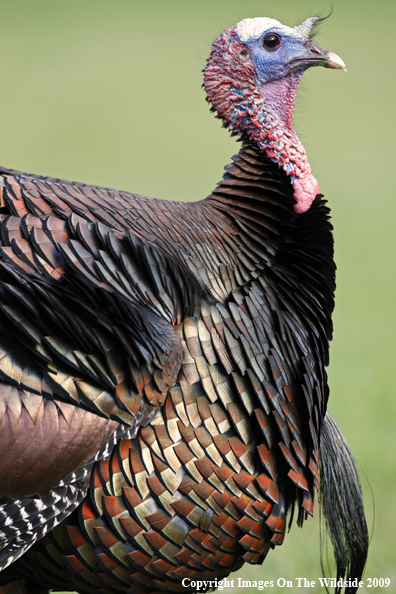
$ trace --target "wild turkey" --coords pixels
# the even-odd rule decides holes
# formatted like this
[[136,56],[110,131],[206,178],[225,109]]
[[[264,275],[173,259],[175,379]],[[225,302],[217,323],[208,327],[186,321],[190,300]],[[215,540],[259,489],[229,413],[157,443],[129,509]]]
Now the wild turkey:
[[106,593],[189,592],[212,587],[245,563],[262,563],[268,551],[283,542],[287,521],[297,506],[297,524],[313,513],[315,489],[320,496],[335,549],[338,578],[351,579],[345,590],[354,593],[366,561],[368,541],[359,481],[353,457],[327,410],[328,391],[326,370],[335,284],[332,229],[327,208],[291,122],[298,83],[307,67],[345,68],[341,59],[312,42],[312,28],[319,19],[313,16],[292,29],[270,18],[245,19],[215,39],[203,79],[209,103],[231,133],[241,136],[242,148],[209,198],[197,203],[168,203],[122,192],[2,169],[1,217],[0,362],[1,385],[0,492],[0,582],[4,585],[18,579],[27,591],[56,589]]

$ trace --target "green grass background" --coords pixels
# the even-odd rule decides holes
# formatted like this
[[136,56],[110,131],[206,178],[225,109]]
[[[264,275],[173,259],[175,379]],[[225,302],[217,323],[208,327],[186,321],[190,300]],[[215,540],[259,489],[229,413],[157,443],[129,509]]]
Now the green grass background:
[[[147,1],[123,0],[0,0],[0,164],[21,170],[124,189],[164,199],[195,200],[205,197],[221,177],[222,168],[239,148],[210,113],[201,88],[202,72],[212,41],[220,31],[249,16],[271,16],[291,26],[329,7],[324,1],[253,0]],[[336,0],[334,15],[323,24],[317,42],[343,57],[349,72],[313,68],[304,75],[296,107],[294,126],[306,147],[313,172],[332,209],[338,269],[334,335],[329,373],[331,389],[330,410],[334,414],[362,469],[362,480],[370,531],[375,523],[365,577],[389,577],[393,581],[386,592],[396,592],[396,402],[394,380],[396,368],[395,314],[396,276],[395,116],[395,53],[396,1]],[[300,530],[294,525],[283,546],[270,553],[263,567],[246,566],[237,574],[244,579],[278,580],[300,577],[316,580],[321,575],[319,560],[319,528],[317,515]],[[318,588],[283,589],[275,587],[268,592],[325,592]]]

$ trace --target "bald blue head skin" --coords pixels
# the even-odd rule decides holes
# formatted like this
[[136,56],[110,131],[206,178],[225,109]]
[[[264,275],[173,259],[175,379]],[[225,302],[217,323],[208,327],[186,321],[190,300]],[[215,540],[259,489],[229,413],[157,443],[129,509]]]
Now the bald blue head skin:
[[341,59],[331,52],[324,50],[312,42],[310,38],[312,27],[319,18],[311,17],[298,26],[292,28],[284,25],[274,19],[266,18],[245,19],[236,25],[236,34],[239,40],[250,50],[257,80],[261,84],[281,79],[293,73],[302,75],[307,68],[314,65],[345,69],[345,65]]

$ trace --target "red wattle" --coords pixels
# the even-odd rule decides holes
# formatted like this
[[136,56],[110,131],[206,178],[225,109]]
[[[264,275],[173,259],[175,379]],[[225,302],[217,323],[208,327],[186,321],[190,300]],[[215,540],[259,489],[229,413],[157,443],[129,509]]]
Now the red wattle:
[[315,177],[310,172],[306,176],[294,179],[293,183],[294,193],[294,197],[297,202],[294,208],[295,212],[299,214],[306,212],[310,207],[317,194],[319,193],[319,184]]

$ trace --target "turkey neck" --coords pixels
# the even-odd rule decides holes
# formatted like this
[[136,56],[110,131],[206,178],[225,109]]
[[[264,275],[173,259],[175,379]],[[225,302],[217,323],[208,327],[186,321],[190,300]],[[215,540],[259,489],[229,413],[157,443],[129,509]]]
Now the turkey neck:
[[303,73],[293,73],[275,80],[268,80],[268,76],[258,76],[257,69],[249,58],[241,61],[241,54],[246,51],[246,45],[239,40],[235,27],[227,30],[214,41],[204,76],[204,84],[207,95],[207,99],[223,122],[233,135],[239,135],[248,142],[254,143],[275,163],[287,174],[293,186],[295,199],[294,210],[298,213],[307,212],[319,191],[319,184],[312,174],[305,150],[292,127],[293,112],[298,85]]

